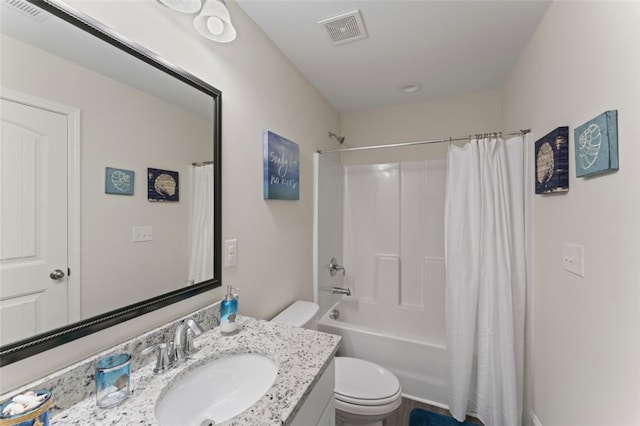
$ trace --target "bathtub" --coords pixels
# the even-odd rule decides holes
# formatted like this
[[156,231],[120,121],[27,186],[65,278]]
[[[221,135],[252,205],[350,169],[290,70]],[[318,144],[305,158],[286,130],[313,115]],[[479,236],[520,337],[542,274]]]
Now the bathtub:
[[[349,356],[368,360],[391,370],[398,378],[402,387],[403,397],[447,409],[447,364],[446,347],[421,341],[417,337],[395,332],[380,331],[367,326],[366,318],[359,318],[359,311],[357,303],[342,301],[335,305],[318,320],[318,330],[342,336],[342,342],[337,356]],[[331,319],[330,314],[334,309],[340,313],[338,319]],[[475,412],[475,406],[471,401],[468,408],[470,412]]]

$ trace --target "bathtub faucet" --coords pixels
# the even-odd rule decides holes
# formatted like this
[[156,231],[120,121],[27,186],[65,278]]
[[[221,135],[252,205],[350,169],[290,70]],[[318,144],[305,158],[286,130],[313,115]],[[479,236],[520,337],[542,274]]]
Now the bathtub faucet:
[[335,294],[342,294],[347,296],[351,296],[351,292],[349,288],[333,287],[332,288],[332,293]]
[[343,275],[344,276],[346,272],[344,267],[338,264],[336,258],[332,258],[328,266],[329,268],[330,275],[334,277],[337,272],[338,271],[342,271]]

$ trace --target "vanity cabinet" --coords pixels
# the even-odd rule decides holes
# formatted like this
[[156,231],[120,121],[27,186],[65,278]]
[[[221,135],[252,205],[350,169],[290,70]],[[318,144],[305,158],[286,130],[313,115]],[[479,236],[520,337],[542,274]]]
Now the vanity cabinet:
[[335,376],[335,360],[333,357],[329,365],[316,384],[291,423],[292,426],[308,426],[312,425],[323,426],[335,426],[335,409],[334,398]]

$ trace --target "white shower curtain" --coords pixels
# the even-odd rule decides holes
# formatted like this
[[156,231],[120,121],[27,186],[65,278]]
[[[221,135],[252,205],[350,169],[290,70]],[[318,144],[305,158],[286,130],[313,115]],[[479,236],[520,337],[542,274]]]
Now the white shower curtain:
[[190,243],[189,278],[190,283],[198,283],[213,278],[213,261],[214,257],[213,226],[213,164],[204,165],[191,167],[191,221],[190,225],[191,233]]
[[[487,426],[514,426],[521,425],[523,390],[524,334],[526,278],[525,229],[524,146],[527,142],[521,136],[505,141],[493,138],[472,140],[462,148],[451,145],[448,153],[447,186],[445,214],[446,308],[447,351],[449,370],[449,404],[452,415],[459,421],[463,421],[467,411],[467,400],[475,400],[479,419]],[[477,390],[471,386],[472,381],[476,382]]]

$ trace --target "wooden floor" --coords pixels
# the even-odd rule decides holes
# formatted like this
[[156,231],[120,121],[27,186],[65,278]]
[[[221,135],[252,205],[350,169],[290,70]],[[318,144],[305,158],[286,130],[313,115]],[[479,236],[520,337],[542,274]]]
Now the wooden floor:
[[[448,410],[408,399],[403,398],[401,406],[389,417],[384,422],[384,426],[408,426],[411,411],[415,408],[422,408],[433,412],[451,417],[451,416]],[[475,423],[479,425],[484,425],[479,420],[468,415],[466,421]]]

